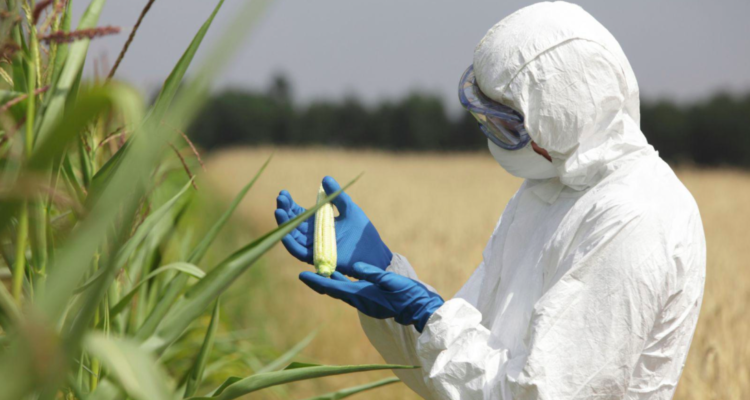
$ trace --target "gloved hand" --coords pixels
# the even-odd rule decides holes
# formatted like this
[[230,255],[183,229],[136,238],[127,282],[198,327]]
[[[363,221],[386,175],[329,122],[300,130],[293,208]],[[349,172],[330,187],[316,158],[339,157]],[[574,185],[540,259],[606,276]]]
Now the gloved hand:
[[[375,228],[363,211],[353,202],[348,194],[342,192],[331,202],[339,210],[339,216],[335,218],[335,224],[337,248],[337,268],[344,272],[350,270],[355,262],[362,261],[384,270],[390,265],[392,253],[383,242]],[[314,216],[302,223],[289,234],[282,239],[283,244],[290,254],[302,261],[313,264],[314,226]],[[306,211],[305,209],[295,203],[288,191],[282,190],[277,199],[277,208],[275,212],[276,221],[280,225]],[[322,182],[324,190],[328,195],[340,189],[340,186],[332,177],[325,177]]]
[[366,315],[379,319],[394,318],[397,323],[404,325],[413,325],[421,333],[430,316],[444,303],[443,299],[415,280],[357,261],[346,274],[360,281],[351,281],[337,271],[328,279],[311,272],[304,272],[298,277],[311,288],[321,294],[325,294],[344,301]]

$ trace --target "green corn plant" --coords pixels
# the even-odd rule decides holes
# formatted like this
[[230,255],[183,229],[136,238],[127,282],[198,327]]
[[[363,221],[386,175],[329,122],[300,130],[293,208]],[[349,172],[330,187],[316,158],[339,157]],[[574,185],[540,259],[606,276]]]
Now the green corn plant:
[[[185,75],[224,1],[219,0],[165,81],[155,101],[149,106],[128,84],[117,81],[115,71],[154,0],[149,0],[116,63],[105,79],[87,79],[82,75],[91,39],[120,31],[115,27],[98,26],[106,0],[91,0],[77,27],[71,25],[72,0],[4,0],[0,11],[0,304],[0,400],[37,399],[97,400],[132,399],[232,399],[270,387],[281,398],[288,393],[277,386],[295,381],[356,372],[415,367],[395,365],[363,365],[331,366],[291,362],[313,339],[313,333],[277,359],[265,365],[251,353],[239,357],[241,344],[221,341],[221,295],[283,237],[340,193],[324,196],[307,212],[252,241],[207,270],[200,267],[222,228],[269,163],[269,159],[205,233],[196,232],[188,216],[195,203],[194,159],[182,155],[193,146],[180,135],[202,104],[212,83],[269,2],[248,1],[189,80]],[[210,390],[207,377],[242,359],[255,374],[230,378]],[[398,381],[391,379],[327,394],[319,398],[340,398]]]

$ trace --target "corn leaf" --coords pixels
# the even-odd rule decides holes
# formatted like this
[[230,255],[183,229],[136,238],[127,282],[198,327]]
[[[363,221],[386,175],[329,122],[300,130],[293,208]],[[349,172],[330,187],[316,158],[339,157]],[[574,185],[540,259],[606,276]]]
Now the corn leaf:
[[[52,133],[54,124],[63,114],[66,99],[72,92],[77,77],[82,69],[87,52],[90,40],[88,39],[78,40],[71,44],[66,56],[65,64],[55,85],[50,91],[50,100],[37,135],[37,141],[46,139]],[[99,17],[106,1],[107,0],[92,0],[79,22],[78,29],[84,29],[93,28],[97,25]]]
[[[48,139],[44,140],[37,146],[28,162],[27,168],[30,174],[34,171],[43,171],[61,157],[68,144],[75,139],[81,130],[97,116],[114,106],[125,111],[129,119],[139,118],[140,99],[135,92],[120,85],[109,85],[105,87],[94,87],[83,92],[74,106],[66,115],[64,121],[60,118],[53,124],[52,133]],[[21,201],[3,201],[0,210],[0,232],[5,229],[13,214],[14,216],[20,207]],[[22,184],[26,178],[23,174],[17,178],[21,182],[7,182],[6,185]]]
[[393,377],[377,381],[333,392],[318,396],[311,397],[304,400],[339,400],[365,391],[400,382],[400,378]]
[[209,356],[213,346],[215,336],[218,326],[220,301],[217,299],[205,337],[199,353],[196,358],[194,363],[187,377],[184,399],[193,396],[200,385]]
[[127,340],[108,338],[102,334],[91,333],[84,339],[84,347],[91,355],[100,359],[109,372],[109,374],[128,396],[136,400],[171,400],[170,391],[166,384],[167,380],[166,375],[162,369],[158,367],[155,359],[149,354],[140,349],[138,344]]
[[206,273],[196,266],[195,265],[183,262],[176,262],[158,268],[147,275],[140,281],[110,309],[110,318],[114,318],[116,316],[127,307],[141,285],[152,279],[160,274],[170,271],[177,271],[198,278],[203,278]]
[[220,231],[229,219],[249,190],[254,184],[263,172],[271,160],[272,156],[270,156],[258,171],[250,182],[244,186],[236,196],[228,208],[211,228],[189,256],[188,261],[195,264],[198,264],[205,254],[217,236]]
[[[169,213],[182,197],[190,186],[189,181],[179,192],[157,210],[149,215],[138,228],[134,234],[125,244],[118,253],[115,268],[119,270],[126,263],[128,259],[162,219],[165,216]],[[73,293],[79,293],[85,290],[92,285],[102,277],[107,270],[101,269],[86,282],[76,289]]]
[[134,338],[140,342],[149,338],[157,329],[159,325],[170,311],[172,306],[182,293],[188,281],[188,275],[181,274],[174,277],[162,292],[163,293],[158,299],[153,309],[136,332]]
[[[125,215],[132,215],[136,206],[136,200],[143,191],[143,184],[149,173],[158,160],[162,150],[174,133],[153,122],[142,125],[132,136],[127,151],[119,160],[117,168],[112,169],[88,217],[79,228],[79,235],[69,240],[68,252],[62,252],[55,263],[66,267],[53,270],[52,275],[61,269],[71,273],[59,277],[44,297],[58,301],[44,300],[39,303],[53,321],[58,319],[64,307],[63,302],[71,295],[76,283],[87,269],[87,264],[80,261],[90,259],[97,247],[101,244],[107,228],[116,219],[119,209]],[[214,75],[204,72],[194,81],[189,83],[178,97],[178,106],[170,111],[172,126],[181,127],[190,122],[190,117],[204,100],[203,94]],[[249,21],[237,19],[232,27],[241,29],[232,29],[223,36],[221,42],[220,58],[209,58],[207,64],[212,67],[204,67],[202,71],[216,71],[216,64],[221,66],[237,46],[239,39],[231,36],[242,32],[246,29]],[[191,57],[181,59],[176,70],[186,69]],[[194,41],[187,52],[194,52],[197,45]],[[77,326],[83,326],[89,317],[85,316]],[[76,330],[71,330],[71,340],[75,338]],[[72,47],[69,54],[69,62],[73,52]],[[68,347],[73,349],[72,342]],[[63,76],[67,69],[67,64]]]
[[261,373],[273,371],[277,370],[288,363],[300,352],[309,345],[312,341],[317,335],[318,331],[316,330],[309,334],[292,348],[283,354],[278,358],[272,362],[268,364],[262,368],[256,371],[256,373]]
[[5,103],[16,98],[26,94],[26,93],[8,90],[0,90],[0,103]]
[[21,312],[14,301],[12,295],[8,291],[4,284],[0,284],[0,315],[2,315],[3,327],[6,332],[9,331],[10,325],[9,323],[17,323],[22,317]]
[[[103,275],[92,285],[93,289],[88,292],[83,300],[82,306],[76,317],[70,325],[70,329],[68,333],[68,339],[75,341],[78,337],[82,336],[87,327],[88,322],[95,312],[100,301],[105,295],[116,275],[124,266],[130,257],[141,242],[146,239],[153,229],[164,216],[169,212],[188,189],[189,182],[176,195],[161,207],[154,214],[149,216],[130,239],[120,248],[113,260],[107,263],[100,271],[103,271]],[[121,232],[119,236],[124,236]]]
[[[70,45],[66,43],[59,43],[57,46],[57,51],[52,66],[53,70],[51,76],[50,84],[53,88],[58,87],[59,79],[67,60],[68,52]],[[61,30],[66,32],[70,31],[71,23],[71,0],[66,5],[62,19]],[[47,96],[46,95],[42,111],[49,105],[50,101],[55,96]]]
[[231,400],[262,389],[291,382],[328,376],[346,374],[358,372],[391,369],[413,369],[418,367],[400,365],[385,364],[381,365],[362,365],[340,366],[316,366],[296,368],[258,374],[243,379],[237,380],[236,378],[232,379],[232,383],[224,386],[222,390],[218,390],[210,397],[196,397],[192,400],[207,400],[211,399],[222,400]]
[[311,367],[322,366],[319,364],[311,363],[293,362],[283,369],[286,370],[290,370],[294,369]]
[[[209,61],[201,65],[190,84],[180,88],[180,95],[175,97],[174,103],[164,118],[167,126],[183,130],[187,122],[185,116],[192,116],[198,113],[201,105],[208,94],[209,83],[220,73],[222,68],[226,66],[234,52],[245,39],[249,30],[254,27],[271,0],[256,0],[247,2],[245,6],[238,11],[232,22],[218,41],[221,45],[210,47],[205,59]],[[161,122],[157,119],[151,122]]]
[[200,400],[206,398],[213,398],[221,393],[228,387],[238,382],[242,381],[243,378],[234,376],[228,378],[218,387],[208,395],[208,397],[193,399],[192,397],[191,400]]
[[50,122],[52,134],[48,137],[40,140],[29,162],[30,168],[38,170],[44,169],[60,158],[61,153],[71,141],[78,138],[80,133],[93,119],[104,111],[115,108],[122,112],[125,120],[131,125],[140,120],[142,115],[143,103],[139,95],[132,89],[126,86],[117,84],[112,84],[104,86],[97,86],[86,89],[78,97],[72,108],[63,115],[59,115],[56,119],[49,117],[44,119]]
[[[169,109],[184,78],[185,74],[193,59],[218,11],[223,4],[224,0],[220,0],[211,14],[201,27],[165,81],[159,94],[144,123],[151,129],[158,130],[171,130],[187,124],[191,119],[184,116],[196,115],[183,107],[180,107],[172,112],[172,120],[179,121],[166,128],[162,126],[162,120]],[[121,162],[131,147],[128,140],[124,146],[99,169],[92,179],[90,192],[96,196],[108,183],[115,171],[121,168]],[[205,76],[200,83],[192,82],[183,89],[185,93],[180,97],[184,103],[195,104],[195,109],[204,99],[201,95],[201,91],[189,88],[197,86],[203,87],[212,76]],[[208,64],[214,67],[222,65],[220,60],[209,58]],[[236,47],[222,45],[222,51],[231,53]],[[225,34],[219,42],[224,44],[229,38],[230,34]]]
[[89,400],[118,400],[123,398],[124,396],[121,389],[114,383],[108,379],[103,379],[99,384],[94,392],[90,394],[86,397],[82,397],[76,394],[76,399]]
[[157,123],[161,122],[176,93],[183,79],[185,74],[216,15],[223,4],[225,0],[219,0],[213,11],[201,27],[184,53],[166,80],[155,102],[150,114],[147,118],[153,118]]
[[[194,37],[190,44],[165,81],[159,94],[146,119],[151,121],[153,126],[159,127],[166,112],[170,106],[183,79],[215,16],[223,4],[225,0],[220,0],[208,18],[201,27]],[[114,171],[119,168],[120,161],[129,149],[128,144],[119,149],[117,153],[107,161],[95,175],[92,180],[92,192],[96,193],[104,187]]]

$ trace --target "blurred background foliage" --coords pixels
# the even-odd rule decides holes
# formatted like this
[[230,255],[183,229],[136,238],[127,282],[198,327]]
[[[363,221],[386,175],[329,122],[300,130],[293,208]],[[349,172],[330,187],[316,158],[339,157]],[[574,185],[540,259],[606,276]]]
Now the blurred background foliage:
[[[398,151],[450,151],[481,150],[486,148],[486,140],[479,132],[474,119],[467,113],[451,116],[439,96],[416,91],[400,99],[385,101],[375,104],[366,104],[353,95],[337,101],[319,100],[304,104],[295,103],[292,85],[284,75],[277,75],[265,91],[254,91],[247,89],[230,89],[214,94],[189,129],[189,134],[197,142],[208,149],[238,145],[273,145],[296,146],[321,145],[348,148],[373,148]],[[742,96],[719,93],[708,99],[687,103],[678,103],[668,100],[643,100],[641,106],[641,127],[650,142],[665,160],[674,164],[694,164],[708,166],[723,166],[750,167],[750,93]]]
[[[289,398],[286,383],[348,373],[416,367],[385,365],[319,365],[298,354],[315,338],[315,331],[302,332],[287,351],[248,340],[252,336],[222,315],[220,297],[287,233],[339,193],[332,194],[286,224],[267,230],[254,230],[252,239],[215,246],[217,237],[267,165],[241,175],[247,180],[228,207],[196,196],[199,187],[193,172],[205,170],[199,152],[183,132],[242,40],[267,8],[268,1],[248,1],[233,17],[206,59],[186,78],[187,71],[225,0],[216,0],[148,108],[134,87],[116,78],[118,66],[154,0],[146,4],[112,68],[90,80],[83,72],[91,40],[122,32],[120,27],[98,24],[107,0],[89,0],[76,28],[72,21],[72,0],[6,0],[0,4],[0,400],[116,400],[235,399],[266,388],[276,397]],[[323,398],[341,398],[399,382],[391,377],[325,393]],[[213,256],[203,260],[210,249]]]

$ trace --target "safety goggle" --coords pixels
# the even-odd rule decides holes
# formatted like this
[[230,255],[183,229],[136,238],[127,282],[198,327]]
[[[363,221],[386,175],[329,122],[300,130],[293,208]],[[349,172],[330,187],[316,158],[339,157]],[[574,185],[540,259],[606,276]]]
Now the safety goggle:
[[481,130],[496,145],[507,150],[517,150],[526,146],[531,140],[525,129],[523,116],[511,108],[487,98],[480,90],[477,84],[472,63],[464,73],[459,84],[459,99],[463,107],[471,113],[478,122]]

